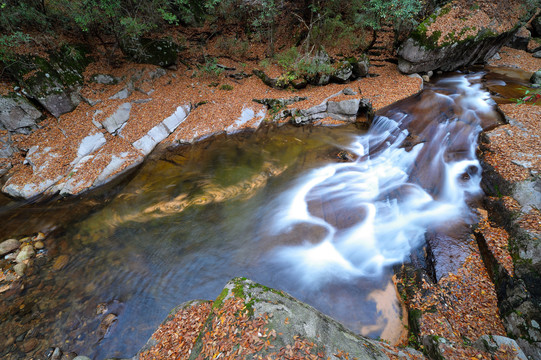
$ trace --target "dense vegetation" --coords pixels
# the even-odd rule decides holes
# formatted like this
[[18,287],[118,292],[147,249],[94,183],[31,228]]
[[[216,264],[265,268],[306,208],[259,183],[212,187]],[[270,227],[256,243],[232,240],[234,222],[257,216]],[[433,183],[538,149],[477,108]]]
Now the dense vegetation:
[[393,24],[397,32],[415,23],[417,15],[434,1],[396,0],[203,0],[43,0],[0,0],[0,72],[17,60],[16,55],[21,49],[37,46],[48,48],[60,46],[57,34],[100,44],[106,49],[105,57],[112,58],[119,49],[124,55],[133,43],[168,26],[181,25],[187,27],[196,27],[205,24],[217,24],[236,27],[251,36],[249,40],[263,42],[268,46],[268,55],[274,55],[277,28],[286,21],[296,30],[297,45],[302,53],[317,51],[328,43],[350,36],[357,30],[373,31],[381,26],[383,22]]

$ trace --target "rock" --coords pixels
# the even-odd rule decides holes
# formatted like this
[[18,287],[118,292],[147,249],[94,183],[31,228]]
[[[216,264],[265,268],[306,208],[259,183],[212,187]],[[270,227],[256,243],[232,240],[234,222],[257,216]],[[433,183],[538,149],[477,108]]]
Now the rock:
[[27,265],[23,263],[18,263],[13,266],[13,269],[17,275],[22,276],[24,276],[25,271],[27,267]]
[[107,131],[111,134],[115,135],[120,128],[129,120],[130,112],[132,107],[132,103],[127,102],[120,105],[114,113],[102,122],[102,124]]
[[35,349],[39,344],[39,340],[35,338],[31,338],[23,343],[21,346],[21,350],[26,353],[28,353]]
[[131,92],[130,90],[126,88],[127,89],[123,89],[118,92],[110,97],[108,98],[113,100],[116,99],[124,99],[128,98],[131,94]]
[[257,129],[265,117],[267,111],[263,110],[260,110],[256,113],[253,109],[249,108],[243,108],[240,117],[232,124],[225,129],[227,134],[231,134],[235,133],[239,131],[248,124],[252,129]]
[[[273,347],[267,350],[263,347],[255,353],[250,355],[250,358],[264,358],[271,352],[275,352],[293,347],[297,341],[306,341],[314,344],[312,351],[321,353],[323,358],[336,358],[335,354],[340,352],[348,355],[349,359],[389,359],[388,352],[398,356],[389,346],[385,347],[379,342],[353,333],[334,320],[308,305],[300,302],[284,292],[272,289],[243,278],[235,278],[227,283],[223,291],[214,302],[212,311],[221,312],[229,299],[242,300],[248,310],[246,322],[263,316],[268,323],[264,326],[277,335],[268,337],[269,342]],[[192,349],[190,359],[194,359],[201,355],[203,337],[201,333]],[[405,348],[400,350],[405,359],[411,359],[417,356],[422,357],[421,353],[412,349]],[[171,319],[179,308],[183,309],[192,306],[197,306],[200,302],[192,303],[190,302],[174,309],[166,320]],[[202,331],[207,331],[215,320],[212,314],[203,322]],[[139,353],[151,347],[153,343],[152,337]]]
[[0,256],[3,256],[15,250],[19,249],[19,248],[21,244],[18,240],[14,239],[9,239],[0,243]]
[[181,49],[181,47],[173,41],[169,39],[158,39],[142,38],[140,39],[135,39],[121,44],[122,51],[135,62],[142,63],[151,64],[163,67],[168,67],[176,64],[178,59],[178,53]]
[[537,70],[539,71],[534,72],[530,78],[530,82],[533,84],[541,84],[541,70]]
[[357,79],[358,78],[367,76],[369,71],[370,62],[368,56],[364,55],[362,55],[362,56],[358,58],[352,57],[347,59],[347,60],[352,66],[352,75],[353,79]]
[[57,257],[54,262],[52,268],[55,271],[61,270],[62,269],[68,264],[69,260],[69,256],[64,254]]
[[79,95],[79,91],[84,79],[82,73],[90,61],[86,55],[86,51],[81,47],[70,45],[63,45],[59,51],[49,53],[47,59],[37,56],[21,56],[9,70],[11,75],[15,78],[19,85],[26,91],[25,95],[37,101],[54,116],[58,117],[63,114],[72,111],[79,103],[81,99]]
[[[401,72],[409,74],[419,72],[425,72],[432,70],[452,71],[462,67],[486,61],[494,56],[502,46],[509,42],[518,31],[521,26],[516,26],[505,32],[499,31],[501,20],[493,18],[491,23],[473,30],[463,31],[461,21],[456,21],[450,25],[457,25],[449,30],[453,30],[441,38],[441,32],[428,33],[428,28],[434,23],[440,25],[449,20],[443,16],[452,8],[460,5],[455,1],[450,1],[434,14],[423,21],[412,33],[411,37],[401,44],[398,51],[399,59],[398,67]],[[532,10],[524,6],[522,15],[525,19],[529,16],[527,12]],[[470,12],[468,16],[480,16],[475,12]],[[496,2],[492,2],[493,7],[502,6]],[[445,28],[449,28],[449,24],[447,23]]]
[[96,74],[91,77],[90,81],[101,84],[110,85],[117,84],[119,81],[119,79],[111,75],[105,74]]
[[[4,135],[0,135],[0,158],[6,159],[11,157],[15,150],[12,146],[11,137],[9,133]],[[8,161],[2,160],[2,162],[8,163]]]
[[307,97],[303,97],[295,96],[296,97],[277,99],[271,98],[257,99],[253,99],[254,102],[265,105],[269,110],[276,111],[279,109],[283,108],[296,102],[307,100]]
[[338,68],[334,74],[332,75],[332,79],[334,82],[343,83],[347,82],[352,77],[353,73],[353,66],[347,61],[341,61],[338,66]]
[[32,245],[26,245],[21,248],[21,249],[15,260],[17,263],[21,263],[24,261],[29,259],[35,255],[35,253],[34,249]]
[[493,61],[501,60],[501,56],[499,52],[495,54],[488,60]]
[[50,360],[60,360],[62,356],[62,352],[60,348],[56,347],[53,351],[50,357]]
[[110,313],[109,312],[102,320],[99,326],[98,330],[98,334],[100,338],[101,339],[105,338],[108,336],[113,325],[117,322],[118,318],[116,314]]
[[541,58],[541,50],[535,52],[531,55],[535,58]]
[[37,124],[42,117],[42,113],[38,110],[25,98],[17,94],[12,93],[7,96],[0,96],[0,129],[4,129],[12,132],[21,133],[28,133],[29,131],[37,128]]
[[97,150],[106,144],[106,140],[103,134],[99,132],[95,133],[89,135],[84,138],[79,145],[77,153],[77,159],[73,162],[76,163],[81,159]]
[[506,337],[495,335],[483,335],[471,345],[481,351],[492,353],[496,352],[501,346],[509,347],[517,350],[514,359],[527,360],[527,358],[515,340]]
[[80,356],[77,356],[71,360],[91,360],[91,359],[85,356],[84,356],[78,355]]
[[36,241],[41,241],[46,239],[46,235],[42,232],[38,232],[34,238],[31,240]]
[[34,248],[38,250],[43,249],[44,247],[44,243],[42,241],[38,241],[34,243]]
[[158,143],[162,141],[170,135],[187,117],[191,110],[190,106],[185,105],[183,106],[179,106],[173,114],[154,127],[145,135],[132,144],[136,149],[140,150],[143,155],[148,155]]
[[360,99],[351,99],[349,100],[345,100],[338,102],[332,101],[328,101],[327,106],[327,111],[331,117],[335,117],[339,120],[346,118],[353,121],[355,120],[359,109]]
[[16,181],[12,178],[8,179],[2,189],[2,191],[14,197],[30,199],[46,192],[55,190],[52,187],[61,180],[64,174],[56,174],[51,178],[50,176],[51,168],[56,168],[54,163],[59,156],[59,154],[52,152],[50,147],[46,147],[42,149],[38,146],[33,146],[28,152],[25,159],[24,164],[32,166],[32,170],[35,176],[36,180],[32,183],[20,181]]
[[424,82],[429,82],[430,80],[429,76],[427,75],[422,75],[421,77]]
[[528,44],[531,38],[531,34],[529,30],[525,29],[527,28],[523,26],[514,35],[508,42],[507,46],[520,50],[526,51],[528,48]]

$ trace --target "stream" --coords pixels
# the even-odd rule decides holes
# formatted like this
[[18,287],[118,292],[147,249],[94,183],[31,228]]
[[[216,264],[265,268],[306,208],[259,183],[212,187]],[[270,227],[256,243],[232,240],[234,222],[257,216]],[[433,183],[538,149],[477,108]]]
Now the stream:
[[[334,127],[302,127],[265,125],[255,132],[218,137],[150,156],[142,167],[122,181],[77,198],[56,200],[38,204],[20,204],[5,198],[0,203],[0,213],[6,224],[0,231],[1,239],[43,231],[52,233],[23,286],[0,295],[0,332],[7,341],[0,340],[0,357],[8,359],[26,358],[21,345],[33,338],[40,340],[31,353],[42,359],[50,346],[98,359],[134,356],[173,307],[191,299],[214,299],[229,279],[239,275],[284,291],[326,313],[355,332],[371,337],[397,341],[403,329],[401,309],[391,278],[394,266],[406,260],[412,251],[423,246],[427,231],[445,231],[451,235],[454,227],[472,224],[476,218],[468,205],[480,198],[481,167],[476,156],[478,133],[502,122],[486,87],[503,90],[512,78],[495,72],[450,75],[433,82],[420,93],[379,111],[368,131],[357,125]],[[103,325],[109,315],[114,313],[114,321]],[[62,256],[64,267],[55,262]]]

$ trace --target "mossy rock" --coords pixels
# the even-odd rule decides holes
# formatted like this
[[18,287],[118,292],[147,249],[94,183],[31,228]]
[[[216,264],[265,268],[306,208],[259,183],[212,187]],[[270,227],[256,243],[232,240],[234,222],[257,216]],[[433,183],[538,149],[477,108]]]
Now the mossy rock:
[[57,117],[74,109],[80,101],[78,92],[84,80],[83,71],[92,60],[87,54],[86,47],[78,45],[64,45],[59,50],[49,53],[47,58],[36,56],[20,56],[14,64],[9,69],[11,75],[20,86],[25,89],[25,94],[38,102],[54,116]]
[[[497,32],[490,29],[496,26],[478,28],[465,26],[444,35],[439,31],[435,31],[429,34],[428,28],[441,17],[449,12],[457,4],[453,1],[441,8],[421,22],[406,41],[401,45],[398,51],[399,59],[399,70],[407,74],[432,71],[436,70],[453,71],[466,66],[485,62],[496,54],[502,46],[506,45],[514,36],[523,24],[523,19],[518,21],[513,28],[505,32]],[[454,22],[460,25],[460,19]],[[464,36],[470,32],[469,36]]]

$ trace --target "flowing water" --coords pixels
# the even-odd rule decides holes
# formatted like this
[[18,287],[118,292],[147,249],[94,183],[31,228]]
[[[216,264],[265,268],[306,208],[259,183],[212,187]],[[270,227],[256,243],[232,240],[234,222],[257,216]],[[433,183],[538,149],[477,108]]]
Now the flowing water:
[[[475,156],[479,131],[496,125],[500,118],[489,95],[481,86],[482,74],[447,76],[417,95],[381,110],[367,132],[353,125],[335,128],[264,127],[253,134],[241,134],[206,141],[198,145],[153,156],[111,199],[103,194],[89,195],[81,199],[21,207],[5,206],[3,216],[10,219],[10,233],[29,233],[36,226],[49,229],[60,227],[53,239],[47,239],[46,256],[20,293],[4,295],[0,331],[24,342],[25,334],[43,340],[34,352],[42,354],[48,346],[56,346],[98,359],[133,356],[172,307],[191,299],[214,299],[229,279],[241,275],[268,286],[281,289],[327,313],[351,329],[368,336],[394,339],[401,330],[400,309],[391,280],[393,265],[401,263],[415,249],[423,245],[426,232],[474,221],[467,204],[480,195],[481,168]],[[5,347],[0,354],[12,359],[21,356],[17,343]],[[54,260],[64,255],[70,258],[65,268],[54,270]],[[104,327],[104,317],[113,313],[117,316],[112,327]],[[61,223],[84,215],[82,219],[67,226]]]

